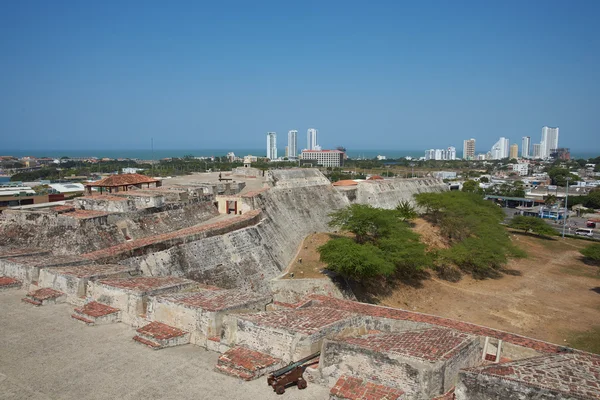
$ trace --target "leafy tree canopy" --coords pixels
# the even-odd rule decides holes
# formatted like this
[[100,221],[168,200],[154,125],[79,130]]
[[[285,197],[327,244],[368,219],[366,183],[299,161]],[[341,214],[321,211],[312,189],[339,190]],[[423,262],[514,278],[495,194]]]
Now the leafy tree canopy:
[[546,223],[543,219],[531,216],[524,216],[518,215],[513,217],[509,225],[509,227],[516,229],[522,230],[525,232],[531,232],[537,234],[541,236],[552,236],[556,235],[556,230]]

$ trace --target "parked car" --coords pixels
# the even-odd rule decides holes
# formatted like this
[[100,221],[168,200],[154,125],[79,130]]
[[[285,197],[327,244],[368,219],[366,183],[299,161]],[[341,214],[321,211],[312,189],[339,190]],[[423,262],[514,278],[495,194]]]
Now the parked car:
[[596,228],[596,222],[592,221],[587,221],[586,224],[587,227],[590,228]]
[[593,237],[593,229],[587,228],[579,228],[575,231],[575,235],[579,235],[584,236]]

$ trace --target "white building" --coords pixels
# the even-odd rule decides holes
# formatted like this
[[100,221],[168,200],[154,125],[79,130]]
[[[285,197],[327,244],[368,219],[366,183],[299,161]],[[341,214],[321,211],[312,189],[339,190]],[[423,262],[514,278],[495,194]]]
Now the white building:
[[268,132],[267,135],[267,157],[271,160],[276,160],[277,158],[276,134],[275,132]]
[[80,183],[52,183],[47,185],[51,188],[51,192],[62,194],[83,193],[85,190],[85,186]]
[[528,174],[529,163],[518,163],[516,164],[512,164],[511,163],[512,171],[517,173],[521,176],[527,176]]
[[532,158],[537,159],[543,158],[542,155],[542,145],[540,144],[533,144],[532,149]]
[[134,174],[144,170],[145,169],[141,168],[125,167],[127,168],[122,168],[122,173],[125,174]]
[[522,137],[521,156],[523,158],[530,158],[531,153],[530,152],[530,146],[531,138],[528,136],[524,136],[526,137]]
[[313,128],[309,128],[307,132],[307,150],[317,150],[318,142],[318,130]]
[[451,146],[446,149],[430,149],[425,151],[425,160],[456,160],[456,148]]
[[553,149],[558,149],[558,145],[559,127],[551,127],[545,126],[542,128],[541,147],[541,154],[540,158],[544,159],[549,158],[551,153]]
[[503,159],[509,157],[509,141],[507,138],[501,137],[492,147],[491,151],[492,157],[492,159],[497,160]]
[[475,138],[470,138],[472,139],[464,140],[463,145],[463,159],[468,160],[476,159],[475,158]]
[[446,160],[456,160],[456,148],[452,146],[451,146],[447,148],[446,153]]
[[377,155],[377,160],[382,161],[382,160],[386,160],[387,158],[386,156],[382,155]]
[[316,160],[318,165],[325,167],[338,167],[343,166],[344,152],[337,150],[303,150],[300,157],[304,160]]
[[297,135],[298,131],[296,130],[291,130],[289,131],[288,132],[288,152],[287,157],[290,158],[297,158],[298,154],[297,143]]

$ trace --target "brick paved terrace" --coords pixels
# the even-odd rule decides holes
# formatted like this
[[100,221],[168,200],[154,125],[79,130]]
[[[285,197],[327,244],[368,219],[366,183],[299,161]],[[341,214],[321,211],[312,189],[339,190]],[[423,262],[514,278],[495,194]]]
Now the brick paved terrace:
[[238,317],[250,321],[257,325],[287,330],[291,332],[309,335],[316,333],[325,328],[334,324],[349,319],[355,315],[350,312],[331,308],[317,307],[312,307],[304,309],[283,310],[243,315]]
[[367,304],[353,301],[336,299],[331,297],[320,295],[311,295],[307,297],[312,300],[313,306],[324,307],[329,307],[362,315],[395,320],[402,320],[428,324],[454,329],[466,333],[484,337],[489,336],[515,345],[520,346],[544,353],[556,353],[561,351],[562,346],[522,336],[515,334],[452,319],[387,307]]
[[404,399],[404,392],[399,389],[390,387],[354,377],[343,375],[330,390],[330,395],[332,400],[397,400]]
[[0,248],[0,259],[11,258],[26,256],[43,255],[47,255],[51,253],[49,249],[33,248],[9,248],[3,247],[5,248]]
[[[474,393],[490,396],[507,396],[506,393],[520,393],[528,398],[585,399],[600,399],[600,356],[586,353],[567,353],[563,354],[547,355],[538,357],[496,365],[473,368],[461,371],[459,383],[456,390],[456,399],[470,399]],[[545,393],[546,397],[535,397]]]
[[357,337],[352,337],[341,339],[341,341],[382,353],[387,353],[412,357],[430,361],[440,361],[447,360],[451,358],[464,347],[473,342],[474,337],[454,330],[437,328],[404,332],[393,334],[380,334],[368,335]]
[[166,301],[192,308],[197,308],[212,312],[223,311],[240,308],[250,303],[258,302],[262,301],[266,304],[270,301],[270,297],[260,293],[237,290],[225,290],[214,287],[214,290],[206,290],[196,293],[178,294],[161,296],[161,301]]
[[141,294],[150,293],[164,289],[182,286],[187,286],[196,283],[187,279],[175,277],[146,277],[140,276],[140,277],[109,279],[98,280],[98,283],[102,285],[130,292]]

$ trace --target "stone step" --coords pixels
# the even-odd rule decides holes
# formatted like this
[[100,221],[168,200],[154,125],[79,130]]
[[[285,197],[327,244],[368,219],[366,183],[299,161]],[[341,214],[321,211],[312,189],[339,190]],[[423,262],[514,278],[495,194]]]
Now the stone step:
[[20,288],[22,285],[21,281],[18,280],[10,277],[0,276],[0,291],[10,289],[16,288]]
[[256,379],[279,368],[283,365],[282,360],[278,359],[266,354],[239,346],[237,346],[224,353],[219,357],[215,370],[222,373],[242,379],[247,381]]
[[133,339],[138,342],[146,345],[154,349],[159,349],[187,344],[190,342],[190,335],[189,333],[171,326],[155,321],[136,330],[137,334]]
[[43,288],[27,293],[26,297],[22,299],[22,301],[38,306],[62,303],[66,301],[66,295],[62,292],[53,289],[47,288]]
[[351,376],[343,375],[338,380],[334,386],[330,391],[330,400],[402,400],[406,399],[402,390]]
[[92,301],[79,308],[75,308],[74,312],[71,316],[76,320],[84,323],[88,325],[95,325],[121,322],[121,310],[109,306],[95,301]]

